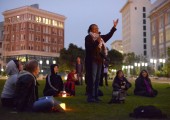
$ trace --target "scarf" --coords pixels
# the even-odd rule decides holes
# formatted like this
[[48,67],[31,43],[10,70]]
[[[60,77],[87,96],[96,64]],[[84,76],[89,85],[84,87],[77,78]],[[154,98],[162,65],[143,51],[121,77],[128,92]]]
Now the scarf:
[[[101,50],[102,44],[104,47],[104,52],[107,57],[108,53],[104,40],[101,38],[102,43],[101,41],[98,46]],[[100,36],[100,34],[96,33],[94,33],[90,32],[89,34],[91,35],[94,41],[98,39]]]

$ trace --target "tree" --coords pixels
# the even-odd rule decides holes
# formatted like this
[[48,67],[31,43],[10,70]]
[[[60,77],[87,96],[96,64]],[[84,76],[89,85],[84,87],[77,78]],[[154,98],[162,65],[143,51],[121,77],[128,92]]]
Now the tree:
[[109,64],[113,67],[111,68],[117,69],[117,70],[121,69],[123,60],[123,55],[119,52],[116,50],[113,49],[108,51],[108,56],[110,60]]
[[83,63],[85,55],[85,50],[82,50],[84,49],[78,47],[75,45],[71,43],[70,42],[69,47],[68,49],[65,48],[60,51],[59,63],[60,67],[60,71],[70,70],[75,67],[74,66],[74,65],[76,61],[76,58],[79,56],[82,60]]
[[168,77],[170,77],[170,47],[168,47],[167,53],[168,57],[167,61],[165,66],[166,66]]

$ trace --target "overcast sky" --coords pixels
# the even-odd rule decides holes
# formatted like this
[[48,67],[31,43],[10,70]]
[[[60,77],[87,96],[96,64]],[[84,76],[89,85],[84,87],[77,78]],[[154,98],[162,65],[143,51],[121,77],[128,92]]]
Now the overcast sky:
[[67,48],[70,43],[76,44],[79,48],[80,47],[84,48],[84,39],[87,34],[87,30],[90,24],[94,23],[98,25],[100,30],[101,34],[105,34],[110,31],[110,30],[113,25],[113,20],[115,20],[119,17],[119,23],[117,27],[117,29],[118,29],[110,40],[106,44],[109,49],[111,48],[110,44],[115,40],[123,39],[122,38],[122,23],[120,9],[123,7],[127,0],[0,0],[0,21],[4,20],[2,13],[4,11],[23,6],[28,5],[35,4],[39,4],[39,8],[45,10],[63,15],[68,18],[65,21],[65,48]]

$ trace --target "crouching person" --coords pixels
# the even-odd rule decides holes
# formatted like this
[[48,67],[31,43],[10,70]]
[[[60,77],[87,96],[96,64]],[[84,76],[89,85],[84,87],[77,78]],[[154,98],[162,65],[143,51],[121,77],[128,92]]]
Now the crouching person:
[[[35,111],[44,112],[44,110],[52,111],[50,110],[53,109],[54,106],[59,106],[55,101],[51,99],[47,100],[43,99],[38,99],[38,85],[39,85],[36,78],[38,76],[39,72],[39,66],[37,61],[35,60],[30,60],[25,66],[25,70],[19,73],[18,78],[16,85],[15,96],[15,102],[16,110],[19,112],[23,112],[25,111],[30,112]],[[55,108],[58,109],[57,107]],[[46,109],[47,108],[49,109]]]
[[127,92],[127,90],[131,87],[131,83],[125,78],[122,70],[118,70],[115,77],[113,81],[112,88],[113,86],[113,91],[111,101],[110,99],[109,104],[114,103],[119,103],[123,102],[124,103]]

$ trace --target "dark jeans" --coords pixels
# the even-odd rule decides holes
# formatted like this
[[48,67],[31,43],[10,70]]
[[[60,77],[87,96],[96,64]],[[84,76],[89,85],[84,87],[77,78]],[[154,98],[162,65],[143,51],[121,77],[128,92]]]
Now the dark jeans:
[[3,107],[7,107],[12,108],[14,107],[14,98],[1,98],[1,103]]
[[94,62],[92,64],[92,82],[93,82],[92,86],[93,84],[92,88],[93,86],[92,94],[94,98],[98,98],[98,90],[100,78],[102,66],[102,64],[98,64]]

